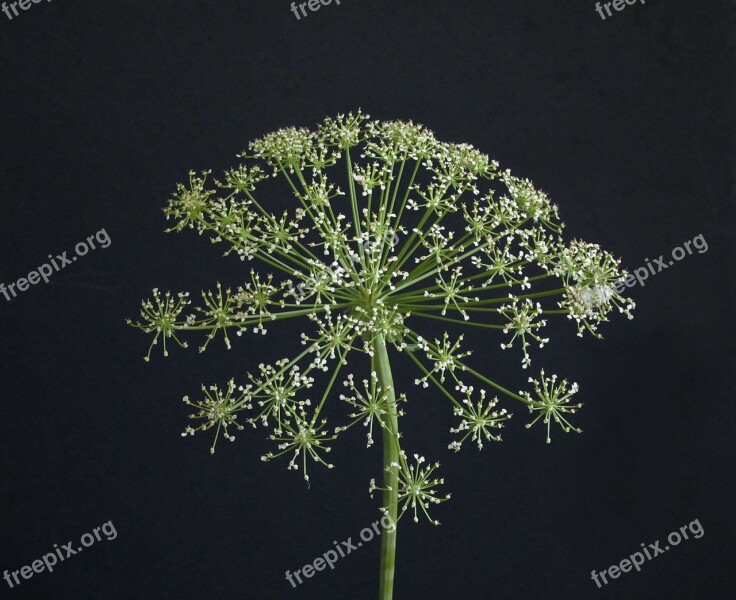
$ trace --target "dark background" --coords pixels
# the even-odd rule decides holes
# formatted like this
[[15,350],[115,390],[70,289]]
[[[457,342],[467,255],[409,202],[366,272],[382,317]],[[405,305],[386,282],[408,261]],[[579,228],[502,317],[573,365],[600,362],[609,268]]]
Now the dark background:
[[[445,400],[411,385],[415,372],[396,361],[397,386],[414,394],[404,424],[406,449],[439,461],[453,499],[434,510],[442,526],[401,522],[395,598],[548,599],[674,599],[734,597],[734,286],[734,2],[647,1],[601,21],[591,0],[510,2],[347,0],[296,21],[286,0],[201,2],[59,0],[40,3],[10,22],[0,12],[0,280],[6,285],[104,227],[113,245],[94,252],[9,303],[0,296],[0,457],[2,492],[0,570],[16,570],[111,519],[119,534],[11,590],[0,579],[0,598],[96,599],[100,598],[335,599],[376,597],[379,543],[375,540],[293,591],[284,577],[381,517],[366,488],[380,470],[380,445],[366,451],[362,430],[343,436],[332,453],[335,470],[313,469],[311,489],[282,462],[262,463],[258,457],[271,448],[262,429],[244,432],[209,456],[210,435],[180,438],[188,412],[179,398],[293,352],[297,331],[283,328],[264,338],[240,338],[229,353],[217,342],[202,356],[193,349],[143,362],[149,338],[123,325],[153,288],[193,291],[242,280],[245,266],[194,234],[166,235],[161,208],[190,168],[225,170],[249,141],[284,125],[311,125],[327,116],[361,107],[374,117],[412,119],[431,127],[442,140],[472,143],[549,193],[559,205],[569,235],[600,243],[633,269],[702,233],[710,246],[631,291],[638,304],[634,321],[616,317],[602,328],[606,340],[579,339],[565,319],[551,329],[552,344],[535,354],[535,364],[579,382],[585,407],[577,416],[583,435],[556,433],[548,447],[541,428],[523,429],[528,416],[517,408],[502,442],[478,452],[469,444],[457,455],[445,450],[455,421]],[[697,518],[706,532],[598,590],[590,578],[591,569],[602,570]],[[465,336],[476,366],[493,369],[511,390],[525,386],[518,355],[498,351],[499,339],[479,334]]]

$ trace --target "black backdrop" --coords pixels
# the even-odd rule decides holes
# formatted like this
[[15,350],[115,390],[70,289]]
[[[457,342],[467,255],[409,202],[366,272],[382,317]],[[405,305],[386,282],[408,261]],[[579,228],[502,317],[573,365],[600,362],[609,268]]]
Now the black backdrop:
[[[118,535],[11,589],[0,580],[1,598],[106,598],[331,599],[375,597],[379,544],[372,542],[293,591],[284,577],[380,517],[366,489],[381,467],[378,446],[367,452],[362,433],[344,437],[333,451],[334,470],[315,469],[310,490],[283,462],[263,463],[258,458],[271,447],[262,430],[245,432],[210,456],[208,435],[182,439],[187,411],[179,399],[203,383],[222,382],[294,349],[293,331],[238,341],[229,353],[216,343],[206,354],[180,350],[143,362],[149,339],[123,325],[153,288],[200,290],[221,281],[234,286],[243,276],[243,265],[195,234],[165,235],[161,208],[190,168],[228,168],[250,140],[284,125],[311,125],[325,116],[362,107],[374,117],[412,119],[431,127],[442,140],[473,143],[519,175],[530,178],[559,204],[570,235],[600,243],[633,269],[702,233],[710,246],[631,291],[638,304],[634,321],[616,317],[603,328],[605,340],[578,339],[566,321],[553,326],[551,343],[535,362],[579,382],[585,406],[576,419],[584,434],[557,434],[548,447],[541,429],[524,430],[524,413],[510,423],[500,444],[450,455],[446,448],[454,418],[433,393],[417,393],[405,422],[406,447],[440,461],[453,499],[435,510],[443,525],[402,523],[399,534],[396,598],[548,599],[597,598],[656,599],[733,597],[734,413],[734,5],[731,1],[638,3],[602,21],[591,0],[510,2],[343,0],[297,21],[284,0],[201,2],[59,0],[34,4],[11,21],[1,13],[0,280],[7,284],[104,227],[113,241],[11,301],[0,297],[2,522],[0,569],[14,571],[111,519]],[[589,576],[698,518],[705,532],[599,590]],[[503,370],[510,388],[521,388],[528,373],[484,335],[466,336],[478,364]],[[413,372],[397,366],[399,388],[412,391]]]

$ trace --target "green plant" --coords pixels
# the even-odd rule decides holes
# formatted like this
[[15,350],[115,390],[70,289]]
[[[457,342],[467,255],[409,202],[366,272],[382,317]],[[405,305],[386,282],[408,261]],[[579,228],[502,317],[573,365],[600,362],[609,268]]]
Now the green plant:
[[[532,390],[515,393],[467,363],[470,352],[460,348],[463,336],[449,333],[466,326],[495,330],[504,339],[501,348],[520,346],[523,368],[530,366],[529,346],[548,342],[541,334],[549,315],[565,315],[576,322],[579,336],[586,330],[598,337],[597,326],[613,308],[631,317],[632,302],[612,289],[624,275],[617,260],[594,244],[562,241],[557,208],[527,180],[516,178],[471,146],[439,142],[428,129],[410,122],[378,122],[359,112],[327,119],[313,131],[299,127],[279,130],[251,143],[239,166],[226,172],[222,181],[207,186],[208,173],[190,175],[188,185],[179,185],[164,213],[176,222],[169,232],[191,228],[208,235],[245,261],[258,261],[271,268],[268,273],[252,270],[242,286],[202,293],[202,305],[190,311],[189,294],[155,293],[143,303],[142,320],[131,324],[154,336],[151,348],[161,340],[165,356],[167,339],[187,346],[178,336],[183,332],[206,332],[201,352],[218,333],[230,349],[230,332],[265,334],[272,323],[301,318],[312,330],[301,334],[302,352],[258,368],[243,385],[205,386],[200,400],[183,399],[195,411],[184,435],[214,428],[213,450],[220,434],[229,439],[246,424],[273,427],[270,438],[277,446],[264,460],[290,455],[289,468],[300,469],[307,480],[309,460],[331,468],[326,458],[335,436],[361,423],[367,427],[368,447],[379,429],[383,439],[383,481],[371,481],[370,490],[382,492],[382,509],[395,525],[382,536],[380,599],[392,598],[397,523],[408,511],[416,521],[429,507],[450,498],[436,490],[444,481],[434,475],[439,465],[405,453],[398,423],[407,395],[397,395],[392,376],[389,349],[402,353],[416,366],[418,386],[434,386],[450,403],[457,419],[449,449],[457,451],[469,439],[482,449],[484,442],[501,440],[499,432],[510,415],[489,390],[522,404],[532,413],[529,425],[543,421],[548,443],[553,422],[566,431],[574,430],[568,419],[581,405],[571,402],[578,386],[545,374],[529,379]],[[281,179],[295,199],[295,210],[276,215],[256,190],[271,178]],[[322,412],[327,400],[338,398],[349,407],[346,422],[329,429]],[[434,340],[422,335],[422,325],[430,321],[442,322],[451,331]],[[327,380],[311,399],[317,377]],[[342,394],[331,392],[340,378]]]

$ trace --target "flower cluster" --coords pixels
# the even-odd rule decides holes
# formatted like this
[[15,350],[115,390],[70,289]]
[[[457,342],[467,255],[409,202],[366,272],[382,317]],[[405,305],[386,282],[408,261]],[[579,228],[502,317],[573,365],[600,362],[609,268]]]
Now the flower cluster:
[[511,416],[504,407],[497,411],[498,397],[488,400],[486,398],[486,389],[480,389],[479,398],[474,404],[471,398],[474,390],[472,386],[458,386],[465,396],[462,400],[462,406],[456,406],[454,413],[462,419],[458,428],[451,429],[451,433],[464,434],[460,440],[451,442],[449,448],[455,451],[459,451],[463,442],[469,437],[475,442],[480,451],[483,447],[483,441],[501,441],[501,435],[492,431],[503,428],[504,424]]
[[[414,464],[409,464],[404,451],[400,452],[400,462],[393,463],[385,468],[389,471],[396,471],[397,475],[398,499],[401,508],[401,512],[394,522],[397,523],[406,511],[412,509],[414,522],[418,522],[418,508],[432,524],[438,525],[439,521],[430,517],[427,509],[432,504],[438,504],[449,499],[452,495],[448,494],[442,496],[438,495],[435,488],[445,483],[443,478],[432,478],[433,474],[439,467],[439,463],[423,466],[426,459],[422,456],[414,455]],[[371,480],[369,490],[371,494],[375,491],[390,491],[390,488],[377,486],[375,480]]]
[[[343,385],[349,390],[349,395],[340,394],[339,398],[354,408],[354,412],[348,415],[353,421],[346,425],[336,428],[335,433],[340,433],[360,422],[368,428],[367,437],[367,448],[374,444],[373,433],[374,424],[378,425],[382,430],[387,428],[387,419],[391,416],[398,417],[404,414],[391,399],[390,395],[383,389],[379,382],[377,372],[372,371],[369,379],[363,379],[363,390],[356,386],[353,375],[349,374]],[[406,396],[402,394],[396,401],[406,401]]]
[[547,434],[546,438],[547,444],[551,442],[550,431],[552,420],[566,432],[573,430],[580,433],[581,429],[571,426],[564,414],[574,414],[583,404],[570,404],[570,399],[578,390],[577,382],[570,385],[564,380],[557,384],[557,375],[546,377],[543,369],[538,380],[530,377],[528,381],[534,385],[535,399],[527,392],[521,392],[527,399],[529,411],[538,415],[526,425],[527,429],[541,419],[547,426]]
[[[188,294],[159,293],[143,303],[140,320],[130,324],[154,336],[151,346],[172,339],[185,348],[181,334],[203,334],[202,351],[218,336],[230,349],[234,334],[265,333],[281,321],[298,319],[307,327],[299,333],[301,351],[249,374],[246,386],[205,387],[203,401],[186,400],[200,426],[187,428],[186,434],[213,428],[232,440],[227,427],[241,429],[241,423],[269,427],[276,449],[263,457],[267,460],[289,454],[289,468],[301,468],[306,479],[308,462],[331,466],[324,460],[334,438],[361,422],[367,429],[369,447],[378,429],[395,451],[380,489],[399,495],[404,510],[427,513],[427,507],[444,499],[433,489],[443,481],[432,476],[437,465],[423,466],[424,458],[408,464],[399,427],[405,395],[396,395],[388,364],[387,347],[417,369],[416,385],[437,388],[461,422],[449,431],[457,437],[449,446],[456,451],[469,438],[481,449],[484,442],[501,440],[498,431],[511,415],[500,404],[506,399],[521,403],[546,424],[548,442],[552,422],[566,431],[576,430],[566,419],[580,407],[569,402],[578,387],[542,374],[539,380],[530,379],[534,392],[511,392],[492,374],[474,371],[456,328],[471,327],[498,331],[502,348],[519,350],[522,368],[531,364],[530,347],[548,343],[543,330],[553,314],[574,320],[578,333],[599,336],[598,327],[614,309],[631,317],[634,302],[617,294],[615,284],[625,277],[618,260],[598,246],[577,240],[565,241],[557,207],[528,180],[516,177],[470,145],[441,142],[426,127],[410,122],[373,120],[361,112],[325,119],[316,129],[287,127],[256,140],[240,155],[241,163],[225,173],[221,181],[209,179],[209,172],[191,173],[187,182],[178,186],[164,211],[173,231],[193,229],[254,267],[236,288],[217,287],[203,293],[200,305],[192,307]],[[294,199],[293,209],[276,215],[262,194],[264,181],[277,179]],[[339,397],[348,408],[345,421],[329,428],[324,409],[338,380],[345,389]],[[430,321],[449,328],[438,340],[422,331]]]

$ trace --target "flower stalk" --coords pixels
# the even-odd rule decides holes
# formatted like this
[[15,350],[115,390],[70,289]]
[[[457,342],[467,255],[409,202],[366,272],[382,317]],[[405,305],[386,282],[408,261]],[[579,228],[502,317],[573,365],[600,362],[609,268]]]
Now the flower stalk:
[[379,591],[379,600],[392,600],[394,582],[397,536],[398,504],[398,490],[399,486],[398,473],[400,456],[398,418],[398,411],[394,389],[393,379],[385,340],[383,334],[377,334],[373,344],[376,361],[376,370],[378,382],[386,394],[387,398],[388,409],[383,430],[383,462],[384,466],[383,485],[383,506],[385,514],[389,516],[392,525],[384,531],[381,537],[381,549]]

